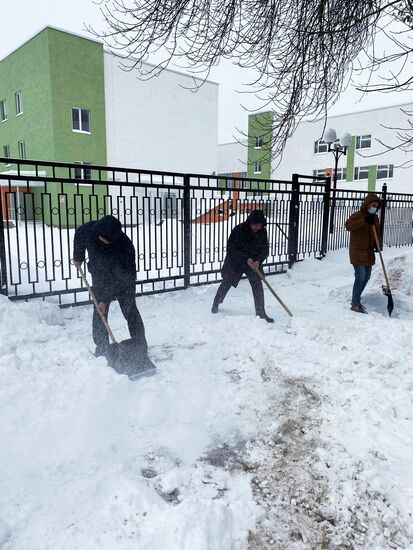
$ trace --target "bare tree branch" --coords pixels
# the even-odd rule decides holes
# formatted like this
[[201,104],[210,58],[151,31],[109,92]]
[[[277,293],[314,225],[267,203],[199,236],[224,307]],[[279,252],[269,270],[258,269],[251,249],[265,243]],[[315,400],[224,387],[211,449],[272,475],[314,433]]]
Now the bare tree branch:
[[[303,117],[326,118],[329,107],[335,103],[357,69],[355,64],[361,54],[366,56],[369,75],[366,82],[358,86],[363,92],[405,90],[413,85],[413,75],[403,76],[411,60],[413,45],[410,34],[413,26],[413,0],[368,0],[359,2],[354,0],[106,0],[101,9],[108,29],[102,32],[90,31],[101,38],[110,49],[126,53],[130,62],[124,65],[126,70],[139,68],[142,78],[152,77],[167,67],[171,62],[180,63],[197,77],[195,88],[210,70],[223,59],[229,59],[239,67],[256,70],[257,78],[249,84],[250,90],[270,106],[274,114],[271,131],[273,157],[281,156],[287,139],[291,137]],[[397,51],[378,57],[374,44],[377,33],[385,33]],[[390,73],[378,83],[372,81],[372,75],[387,65],[391,66]],[[143,65],[156,53],[162,60],[155,66]],[[400,66],[394,69],[394,64],[399,62]]]

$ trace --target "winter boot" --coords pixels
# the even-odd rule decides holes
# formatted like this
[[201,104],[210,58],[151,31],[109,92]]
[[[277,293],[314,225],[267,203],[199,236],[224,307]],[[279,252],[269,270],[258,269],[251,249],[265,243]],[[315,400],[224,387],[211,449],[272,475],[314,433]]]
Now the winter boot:
[[102,344],[98,345],[97,344],[94,354],[95,357],[106,356],[108,349],[108,345]]
[[274,319],[269,317],[265,312],[263,313],[257,314],[257,316],[261,319],[265,320],[268,323],[274,323]]
[[352,304],[350,309],[353,311],[364,314],[366,314],[368,313],[364,306],[360,304]]

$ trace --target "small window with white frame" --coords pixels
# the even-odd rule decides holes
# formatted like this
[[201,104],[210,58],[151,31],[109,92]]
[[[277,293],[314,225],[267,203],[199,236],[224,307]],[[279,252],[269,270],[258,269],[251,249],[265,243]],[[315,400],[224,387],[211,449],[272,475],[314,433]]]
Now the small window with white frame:
[[258,174],[262,172],[262,162],[260,161],[255,161],[254,164],[254,174]]
[[[343,167],[337,169],[337,181],[342,180],[346,180],[346,169],[347,168]],[[318,177],[322,176],[326,178],[327,174],[325,169],[319,169],[317,170],[313,170],[313,175],[314,177]],[[332,177],[333,179],[334,174],[333,172]]]
[[346,168],[344,167],[342,167],[337,169],[337,180],[346,180]]
[[22,92],[20,91],[15,93],[15,100],[16,112],[16,116],[23,114],[23,107]]
[[90,111],[85,109],[77,108],[72,108],[72,131],[77,132],[91,134],[90,125]]
[[84,167],[92,164],[89,162],[75,161],[74,164],[78,165],[75,169],[75,179],[80,180],[91,180],[92,178],[91,170],[92,169]]
[[377,179],[379,179],[392,178],[393,176],[394,169],[394,165],[390,164],[386,165],[378,165],[377,168]]
[[[9,158],[11,157],[10,150],[10,145],[4,145],[3,148],[3,155],[5,158]],[[5,163],[6,166],[8,166],[11,164],[9,163]]]
[[356,149],[363,149],[370,148],[371,146],[371,135],[359,135],[361,136],[356,136]]
[[7,105],[6,99],[4,99],[0,101],[0,120],[1,122],[5,122],[8,118]]
[[328,144],[322,140],[320,139],[314,142],[314,152],[315,154],[320,153],[328,152]]
[[323,177],[327,177],[327,175],[325,169],[316,169],[318,170],[313,170],[313,176],[314,178]]
[[355,167],[354,172],[354,178],[355,180],[359,180],[368,179],[369,167],[370,166],[363,166],[361,167]]
[[18,146],[19,156],[20,159],[26,159],[26,147],[25,142],[26,141],[22,140],[18,142]]
[[263,136],[261,135],[257,136],[255,136],[255,148],[258,149],[262,148],[263,142]]

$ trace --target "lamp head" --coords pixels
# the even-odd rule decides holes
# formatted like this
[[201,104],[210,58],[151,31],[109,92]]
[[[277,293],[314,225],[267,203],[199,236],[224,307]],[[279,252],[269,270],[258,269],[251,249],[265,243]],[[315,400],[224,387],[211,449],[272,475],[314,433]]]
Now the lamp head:
[[340,139],[340,144],[341,146],[346,148],[350,147],[352,141],[352,137],[350,133],[344,133]]
[[323,141],[330,145],[336,141],[337,137],[336,131],[334,129],[330,128],[324,132],[323,139]]

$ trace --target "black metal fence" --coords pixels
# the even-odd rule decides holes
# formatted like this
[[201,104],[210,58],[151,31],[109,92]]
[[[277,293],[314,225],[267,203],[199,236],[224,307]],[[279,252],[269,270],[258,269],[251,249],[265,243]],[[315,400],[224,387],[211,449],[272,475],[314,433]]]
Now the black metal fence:
[[[309,255],[324,256],[328,250],[347,246],[348,235],[344,228],[345,219],[360,207],[365,191],[335,190],[332,198],[329,178],[294,175],[291,181],[264,180],[206,175],[173,173],[112,167],[88,166],[88,171],[82,173],[76,164],[57,163],[0,158],[0,163],[10,163],[6,171],[0,173],[0,254],[1,292],[12,299],[54,296],[60,306],[88,302],[88,296],[71,261],[74,230],[83,223],[110,214],[118,217],[136,249],[137,273],[136,294],[164,292],[219,281],[229,235],[234,226],[243,221],[254,208],[265,210],[270,244],[270,254],[265,265],[266,274],[285,271],[287,267]],[[412,223],[413,195],[388,195],[384,188],[381,220],[384,230],[384,243],[391,245],[412,244]]]

